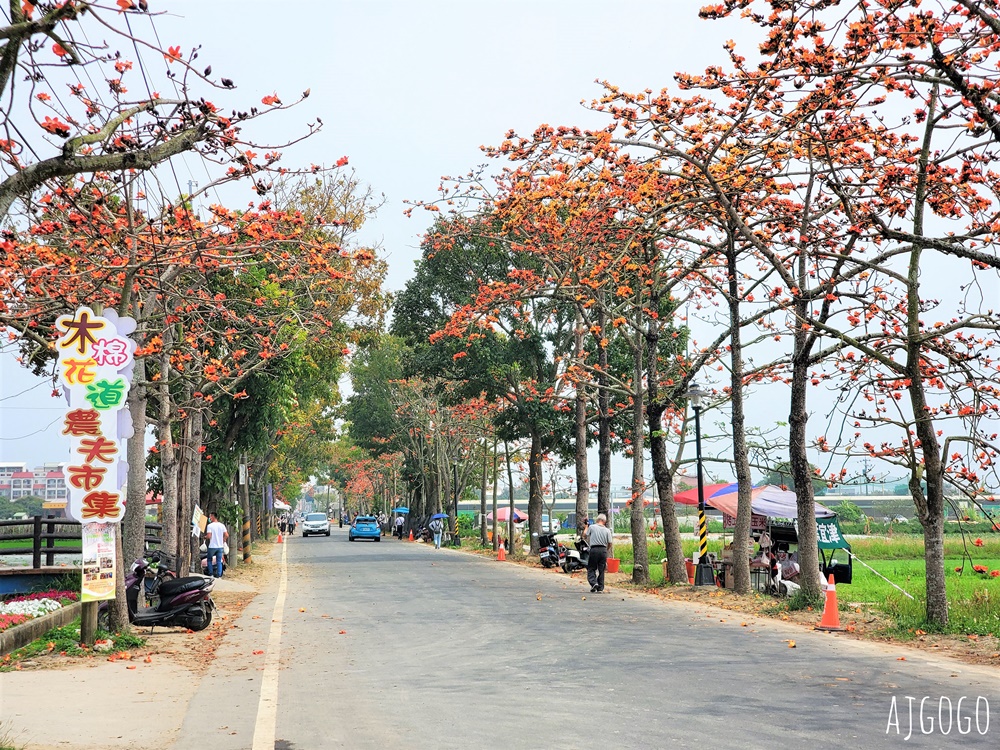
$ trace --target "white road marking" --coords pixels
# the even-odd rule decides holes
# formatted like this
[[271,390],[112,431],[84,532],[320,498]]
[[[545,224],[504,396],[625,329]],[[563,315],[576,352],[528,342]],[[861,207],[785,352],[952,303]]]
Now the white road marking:
[[262,678],[253,741],[252,750],[273,750],[276,738],[276,721],[278,705],[278,682],[280,662],[280,647],[282,628],[282,615],[286,596],[287,580],[287,545],[282,544],[281,569],[278,590],[270,628]]

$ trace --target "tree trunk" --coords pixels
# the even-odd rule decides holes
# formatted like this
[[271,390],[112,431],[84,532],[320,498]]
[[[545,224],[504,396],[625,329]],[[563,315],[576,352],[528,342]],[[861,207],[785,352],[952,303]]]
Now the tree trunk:
[[[250,465],[245,453],[241,459],[245,469],[244,482],[241,487],[240,502],[243,525],[241,539],[242,554],[244,562],[250,562],[252,557],[251,548],[253,521],[253,515],[251,511],[250,496],[251,480]],[[330,488],[327,483],[327,503],[326,512],[329,518]]]
[[637,336],[633,362],[633,394],[632,465],[630,526],[634,556],[632,579],[633,583],[644,584],[649,583],[647,532],[643,506],[645,489],[644,470],[644,429],[643,353],[644,340]]
[[135,360],[131,384],[127,398],[127,403],[133,426],[133,434],[128,440],[127,447],[128,477],[126,485],[126,507],[121,523],[121,556],[116,588],[116,597],[110,611],[112,627],[118,632],[128,625],[128,615],[124,584],[126,565],[139,558],[145,552],[145,525],[146,469],[145,461],[146,453],[144,444],[147,420],[146,413],[147,404],[145,378],[145,360],[141,358]]
[[147,493],[145,436],[147,425],[147,393],[145,360],[140,358],[135,360],[131,386],[126,400],[132,421],[134,432],[127,445],[128,476],[125,513],[122,522],[124,556],[130,563],[144,553],[145,531],[145,502]]
[[160,358],[159,406],[158,429],[161,481],[163,489],[162,514],[163,520],[163,547],[175,560],[174,572],[179,573],[178,525],[178,497],[177,456],[172,431],[171,399],[169,386],[170,372],[170,349],[173,343],[173,327],[167,323],[164,328],[162,338],[163,349]]
[[817,600],[820,595],[819,560],[812,473],[808,464],[806,429],[808,418],[806,407],[806,390],[809,364],[808,347],[809,334],[804,324],[808,314],[808,302],[800,296],[795,303],[796,322],[793,351],[789,423],[789,456],[791,473],[797,499],[798,549],[800,571],[799,582],[806,597]]
[[[189,439],[187,447],[188,464],[187,475],[188,488],[187,495],[188,520],[192,518],[194,506],[201,506],[201,486],[202,452],[204,434],[203,430],[204,414],[201,406],[196,406],[190,412],[188,417],[190,422]],[[200,560],[200,535],[189,534],[191,571],[201,573]],[[232,529],[231,537],[234,542],[240,530]]]
[[[920,263],[922,248],[918,245],[911,250],[908,266],[907,295],[906,375],[909,383],[907,388],[923,462],[922,468],[914,456],[909,485],[923,530],[925,543],[926,615],[928,622],[943,627],[948,624],[949,616],[944,568],[944,495],[943,478],[945,469],[924,386],[924,374],[921,365],[924,334],[921,329],[920,288]],[[937,117],[938,90],[935,86],[929,105],[930,112],[920,154],[916,199],[914,203],[913,234],[923,236],[924,206],[928,196],[928,171],[931,155],[931,139]],[[921,487],[921,471],[927,484],[926,496]]]
[[492,545],[495,553],[498,549],[498,521],[497,517],[498,511],[498,458],[497,453],[498,441],[494,436],[492,459],[492,479],[493,483],[492,500]]
[[[908,320],[906,378],[909,383],[907,389],[914,418],[916,435],[924,465],[917,464],[911,472],[909,486],[924,534],[926,583],[926,617],[929,623],[943,627],[948,624],[949,618],[944,561],[944,465],[941,459],[941,450],[927,401],[921,364],[922,333],[919,322],[919,260],[921,251],[918,247],[911,253],[908,282]],[[921,477],[927,483],[926,495],[921,485]]]
[[[611,460],[612,456],[611,441],[610,392],[607,373],[609,364],[607,348],[598,341],[598,408],[599,429],[598,442],[599,470],[597,512],[610,516],[611,502]],[[601,310],[598,315],[598,324],[601,331],[605,332],[606,322],[606,314]]]
[[730,378],[733,451],[738,493],[737,513],[733,538],[732,570],[734,591],[739,594],[749,594],[751,589],[749,561],[751,552],[752,481],[746,442],[743,388],[743,366],[739,300],[740,296],[737,257],[733,234],[735,230],[731,226],[727,251],[728,279],[728,302],[730,323],[731,363]]
[[505,459],[508,478],[508,510],[507,533],[508,547],[510,547],[514,538],[514,512],[515,502],[512,464],[509,444],[505,439]]
[[484,548],[488,542],[486,514],[488,513],[486,509],[487,503],[488,477],[488,447],[485,438],[483,444],[482,469],[481,492],[480,525],[480,542]]
[[[192,414],[190,409],[181,408],[178,413],[182,418],[180,429],[180,447],[178,451],[178,545],[179,567],[185,576],[192,571],[192,524],[193,508],[191,488],[191,468],[192,464],[190,450],[192,435]],[[191,403],[192,388],[186,381],[182,386],[179,403],[187,405]]]
[[[575,511],[577,519],[582,519],[587,515],[589,508],[589,478],[587,448],[588,429],[587,424],[587,407],[586,390],[582,381],[576,384],[575,411],[575,466],[576,498]],[[585,326],[582,317],[578,312],[575,333],[576,356],[579,360],[583,358]]]
[[682,547],[682,543],[674,498],[673,485],[674,472],[670,468],[666,455],[666,441],[662,431],[662,415],[665,409],[664,405],[654,401],[656,375],[652,372],[649,376],[649,396],[650,402],[647,408],[647,419],[649,427],[651,460],[656,487],[664,536],[664,553],[667,560],[667,571],[670,583],[687,583],[688,579]]
[[537,555],[539,546],[537,534],[541,532],[542,496],[542,458],[541,437],[536,427],[532,424],[530,435],[531,442],[529,457],[529,528],[530,552]]

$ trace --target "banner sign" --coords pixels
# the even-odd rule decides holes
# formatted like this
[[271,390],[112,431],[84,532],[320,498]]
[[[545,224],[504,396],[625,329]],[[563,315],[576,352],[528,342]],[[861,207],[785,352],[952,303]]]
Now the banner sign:
[[116,548],[115,527],[114,523],[82,523],[82,583],[81,602],[115,599]]
[[[767,517],[761,514],[751,513],[751,531],[762,531],[766,529],[767,523]],[[736,522],[736,517],[723,512],[723,528],[735,528]]]
[[131,419],[126,403],[134,360],[135,343],[127,336],[135,330],[135,321],[130,318],[120,318],[112,309],[101,316],[85,305],[71,315],[63,315],[56,319],[56,328],[64,334],[57,342],[59,361],[59,375],[68,404],[63,433],[71,438],[71,457],[65,466],[68,515],[86,525],[92,523],[115,523],[120,522],[125,503],[123,488],[127,477],[125,442],[133,433]]
[[816,518],[818,547],[825,550],[840,549],[851,549],[849,543],[844,539],[836,517],[828,518]]

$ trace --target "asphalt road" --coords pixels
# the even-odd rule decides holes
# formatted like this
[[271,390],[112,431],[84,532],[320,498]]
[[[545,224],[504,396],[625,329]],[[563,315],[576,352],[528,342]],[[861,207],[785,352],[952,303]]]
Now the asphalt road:
[[[348,543],[345,530],[334,528],[332,536],[287,540],[287,591],[265,591],[242,616],[239,632],[228,638],[192,702],[174,749],[247,750],[256,731],[257,745],[286,750],[421,748],[729,748],[777,748],[1000,747],[1000,691],[996,670],[930,657],[917,651],[880,645],[703,607],[614,592],[592,595],[581,578],[391,539]],[[274,643],[275,632],[281,637],[272,672],[278,709],[271,725],[266,720],[269,669],[247,653],[252,643]],[[271,612],[278,596],[284,605]]]

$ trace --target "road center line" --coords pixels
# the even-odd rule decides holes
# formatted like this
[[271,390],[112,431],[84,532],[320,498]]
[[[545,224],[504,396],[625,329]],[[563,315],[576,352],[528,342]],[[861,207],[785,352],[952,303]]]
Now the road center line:
[[252,750],[273,750],[276,738],[276,721],[278,705],[278,680],[280,664],[280,646],[282,630],[282,618],[287,586],[287,544],[282,544],[281,570],[277,595],[272,616],[262,677],[253,739]]

